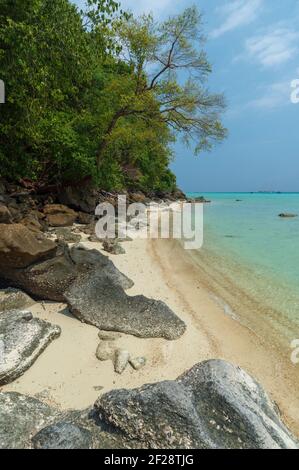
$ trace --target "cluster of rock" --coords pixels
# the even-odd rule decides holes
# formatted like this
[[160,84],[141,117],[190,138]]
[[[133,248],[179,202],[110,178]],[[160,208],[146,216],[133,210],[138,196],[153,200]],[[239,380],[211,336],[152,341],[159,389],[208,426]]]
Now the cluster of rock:
[[121,336],[121,334],[113,332],[99,331],[99,337],[101,341],[97,349],[96,353],[96,357],[101,361],[106,361],[111,360],[114,365],[114,369],[116,373],[121,374],[125,371],[129,363],[136,372],[142,368],[146,365],[146,358],[142,357],[133,357],[128,351],[117,346],[117,341]]
[[5,422],[5,426],[0,426],[0,448],[71,449],[135,449],[139,448],[154,449],[298,449],[298,443],[281,421],[278,410],[259,384],[242,370],[224,361],[214,360],[198,364],[174,381],[167,381],[144,386],[134,390],[115,390],[100,397],[92,408],[84,411],[61,412],[46,405],[35,399],[15,393],[0,393],[0,424]]
[[[116,196],[108,193],[89,192],[65,188],[56,199],[46,196],[36,197],[28,192],[10,186],[10,192],[0,183],[0,292],[0,386],[11,382],[23,374],[52,341],[60,336],[60,328],[34,316],[30,310],[36,299],[65,302],[75,317],[98,328],[100,341],[96,354],[99,360],[112,360],[116,373],[120,374],[129,366],[137,371],[146,365],[146,358],[132,356],[128,351],[117,346],[121,332],[143,338],[161,338],[175,340],[185,333],[186,325],[165,303],[142,296],[129,296],[126,292],[134,283],[118,270],[108,257],[95,250],[88,250],[80,243],[81,235],[72,225],[76,222],[85,225],[79,229],[92,237],[95,221],[92,212],[100,198],[116,202]],[[222,361],[209,361],[198,365],[176,380],[147,385],[137,390],[117,390],[101,396],[92,408],[84,411],[62,412],[34,398],[15,393],[0,393],[0,448],[72,449],[85,448],[119,449],[124,448],[298,448],[298,443],[281,421],[278,410],[261,387],[242,370]],[[146,202],[147,195],[136,193],[129,195],[129,202]],[[119,252],[119,243],[106,241],[105,249],[111,253]]]

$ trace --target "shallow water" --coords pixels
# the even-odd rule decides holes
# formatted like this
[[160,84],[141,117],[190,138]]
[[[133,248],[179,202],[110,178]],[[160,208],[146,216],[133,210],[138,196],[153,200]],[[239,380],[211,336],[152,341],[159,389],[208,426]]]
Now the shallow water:
[[[292,213],[299,214],[299,193],[285,194],[215,193],[200,194],[213,202],[204,205],[204,244],[202,249],[193,255],[204,270],[205,269],[217,296],[221,298],[232,315],[245,314],[246,321],[249,326],[256,325],[257,317],[263,325],[271,324],[282,335],[292,339],[299,336],[299,217],[283,219],[277,216],[281,213]],[[193,193],[188,196],[197,196]]]

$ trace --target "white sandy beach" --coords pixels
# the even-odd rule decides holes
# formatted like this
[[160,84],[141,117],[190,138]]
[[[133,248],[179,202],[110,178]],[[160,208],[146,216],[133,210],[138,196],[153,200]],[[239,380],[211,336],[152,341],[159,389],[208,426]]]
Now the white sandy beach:
[[[214,358],[221,358],[239,365],[261,382],[271,396],[277,403],[287,423],[294,432],[299,436],[299,400],[294,391],[299,381],[299,369],[251,331],[227,315],[211,295],[208,288],[187,252],[181,249],[176,242],[168,240],[160,241],[137,240],[124,244],[126,255],[110,256],[116,266],[135,282],[135,286],[128,291],[129,295],[143,294],[149,297],[165,301],[187,324],[187,332],[178,341],[168,341],[161,339],[141,339],[124,335],[117,341],[117,345],[126,349],[134,356],[145,356],[148,360],[146,366],[138,372],[129,367],[121,376],[115,373],[111,361],[101,362],[96,358],[95,353],[99,342],[98,329],[82,323],[68,313],[65,305],[50,303],[42,304],[38,303],[31,309],[34,315],[58,325],[62,328],[61,337],[54,341],[23,376],[11,384],[0,388],[3,391],[15,391],[37,397],[62,409],[86,408],[92,405],[100,394],[116,388],[135,388],[147,383],[176,378],[195,364],[204,360]],[[101,248],[101,243],[85,243],[90,248]]]

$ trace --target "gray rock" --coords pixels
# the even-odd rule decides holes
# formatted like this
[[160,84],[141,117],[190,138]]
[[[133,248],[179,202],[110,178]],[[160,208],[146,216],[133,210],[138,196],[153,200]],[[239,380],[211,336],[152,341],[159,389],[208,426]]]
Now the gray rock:
[[7,311],[0,314],[0,386],[11,382],[22,375],[35,361],[38,357],[51,342],[60,335],[61,331],[59,327],[33,317],[30,312],[14,311]]
[[111,254],[118,255],[125,254],[126,252],[124,248],[116,241],[109,240],[105,240],[103,243],[103,245],[104,251],[105,251]]
[[145,366],[147,361],[145,357],[138,357],[136,358],[131,358],[129,361],[131,366],[137,371],[141,369]]
[[56,252],[56,256],[41,262],[38,262],[24,269],[9,269],[8,266],[2,270],[0,266],[0,277],[10,284],[22,289],[31,295],[44,300],[48,300],[60,302],[65,302],[65,292],[77,278],[80,278],[80,282],[84,284],[88,283],[90,278],[96,276],[98,272],[110,279],[114,282],[119,284],[125,289],[131,288],[134,284],[133,282],[120,272],[108,258],[96,250],[88,250],[80,245],[76,245],[69,249],[67,245],[61,244]]
[[33,299],[31,299],[28,295],[21,291],[17,289],[11,288],[0,290],[0,311],[13,310],[25,309],[31,307],[35,303]]
[[98,334],[99,338],[103,341],[115,341],[120,338],[121,338],[122,335],[120,333],[111,331],[104,331],[100,330]]
[[25,449],[31,448],[31,436],[56,419],[58,419],[58,415],[57,411],[36,399],[13,392],[5,393],[0,393],[0,449]]
[[114,368],[116,373],[121,374],[124,372],[127,367],[128,364],[130,359],[130,353],[127,351],[123,349],[118,349],[115,353],[114,364]]
[[282,422],[277,409],[263,389],[257,382],[241,369],[221,360],[211,360],[197,365],[174,381],[167,381],[150,385],[134,390],[115,390],[100,397],[95,406],[101,418],[129,439],[137,440],[147,448],[228,449],[257,449],[298,448],[298,443]]
[[93,444],[92,434],[89,431],[78,426],[67,422],[60,422],[60,423],[44,428],[32,438],[33,447],[36,449],[91,449]]
[[113,357],[115,352],[115,348],[113,343],[106,341],[102,341],[99,345],[96,352],[96,356],[100,361],[104,361],[111,360]]
[[102,330],[115,331],[133,335],[144,338],[156,337],[160,337],[171,340],[177,339],[185,332],[186,326],[184,322],[177,317],[167,305],[160,301],[152,300],[142,296],[131,297],[126,294],[121,286],[115,282],[103,272],[97,271],[94,275],[84,279],[77,279],[65,294],[67,302],[72,313],[82,321],[97,327]]

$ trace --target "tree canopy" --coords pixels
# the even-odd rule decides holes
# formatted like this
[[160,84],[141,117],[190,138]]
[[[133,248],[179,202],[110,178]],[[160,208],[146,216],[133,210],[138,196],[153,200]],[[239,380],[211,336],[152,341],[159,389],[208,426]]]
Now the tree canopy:
[[212,148],[214,143],[222,140],[226,134],[220,119],[225,105],[222,95],[210,93],[206,85],[211,69],[203,49],[202,17],[194,6],[160,24],[155,22],[151,15],[136,18],[121,9],[120,4],[113,0],[87,0],[85,8],[80,11],[68,0],[1,0],[0,19],[0,77],[6,85],[6,103],[0,107],[0,162],[1,176],[15,180],[27,178],[40,185],[52,183],[61,184],[88,177],[104,189],[118,189],[130,187],[147,190],[173,190],[176,184],[175,178],[169,169],[174,141],[181,136],[187,143],[193,143],[196,152]]

